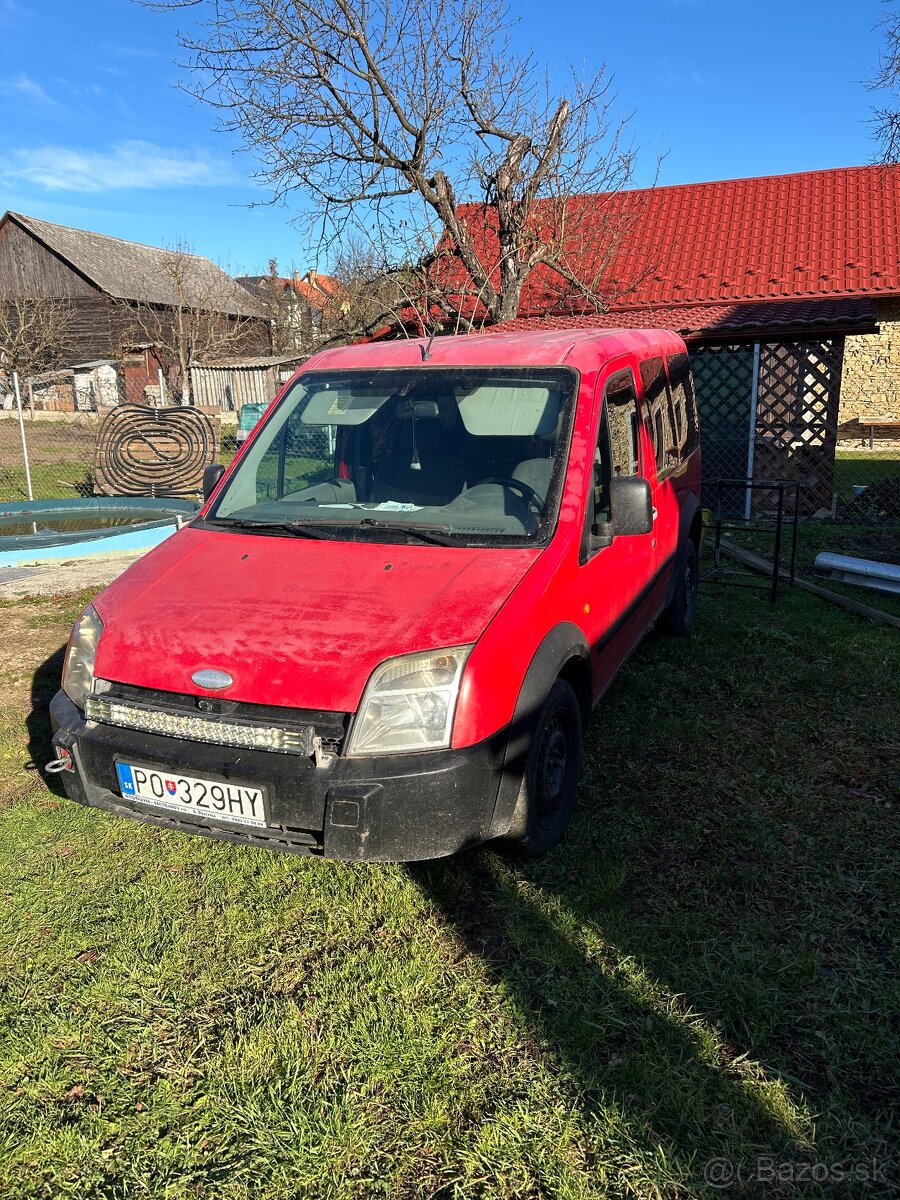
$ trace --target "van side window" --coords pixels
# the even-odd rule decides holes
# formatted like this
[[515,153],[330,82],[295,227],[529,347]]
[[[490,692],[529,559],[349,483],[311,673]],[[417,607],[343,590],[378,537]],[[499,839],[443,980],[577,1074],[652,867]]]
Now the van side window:
[[667,363],[672,394],[678,444],[682,456],[686,456],[696,448],[698,440],[698,425],[696,401],[688,355],[683,353],[668,356]]
[[639,440],[637,402],[633,376],[629,369],[612,376],[607,386],[605,396],[605,414],[608,421],[613,471],[615,475],[632,475],[638,473],[639,461]]
[[637,473],[639,464],[639,445],[637,399],[634,378],[630,369],[625,369],[612,376],[606,384],[594,458],[592,497],[593,502],[589,509],[589,525],[611,521],[610,480],[615,475],[629,475]]
[[662,357],[658,356],[640,363],[641,377],[645,395],[645,419],[647,423],[647,431],[654,449],[658,478],[662,478],[672,470],[679,458],[672,402]]

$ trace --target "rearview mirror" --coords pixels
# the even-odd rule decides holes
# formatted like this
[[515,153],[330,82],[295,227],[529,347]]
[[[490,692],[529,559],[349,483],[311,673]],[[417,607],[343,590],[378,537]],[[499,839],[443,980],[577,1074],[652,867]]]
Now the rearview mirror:
[[225,467],[221,464],[215,463],[208,466],[204,469],[202,480],[202,485],[204,501],[208,500],[225,471]]
[[653,527],[653,512],[651,488],[647,480],[639,476],[621,476],[612,479],[610,485],[610,503],[614,535],[637,535],[651,532]]

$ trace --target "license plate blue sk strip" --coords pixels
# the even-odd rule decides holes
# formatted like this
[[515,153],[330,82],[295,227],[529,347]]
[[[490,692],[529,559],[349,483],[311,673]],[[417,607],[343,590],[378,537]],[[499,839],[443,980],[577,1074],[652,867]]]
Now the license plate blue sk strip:
[[266,823],[263,790],[258,788],[201,779],[118,762],[116,768],[122,797],[172,811],[189,812],[211,819],[263,827]]

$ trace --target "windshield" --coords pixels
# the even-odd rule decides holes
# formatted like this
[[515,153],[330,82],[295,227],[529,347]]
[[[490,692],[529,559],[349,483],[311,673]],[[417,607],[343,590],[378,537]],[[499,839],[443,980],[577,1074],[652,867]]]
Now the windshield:
[[451,369],[422,367],[418,369],[311,373],[298,380],[271,414],[206,519],[245,529],[312,536],[401,541],[445,541],[450,544],[522,543],[548,536],[555,523],[570,432],[575,378],[568,370]]

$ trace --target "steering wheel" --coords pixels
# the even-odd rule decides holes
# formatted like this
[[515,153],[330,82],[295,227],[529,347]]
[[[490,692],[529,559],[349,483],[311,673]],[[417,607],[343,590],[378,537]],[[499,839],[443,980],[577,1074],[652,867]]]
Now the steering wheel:
[[492,476],[480,481],[481,484],[497,484],[519,493],[524,502],[532,507],[539,515],[543,509],[544,501],[536,491],[529,485],[511,476]]

